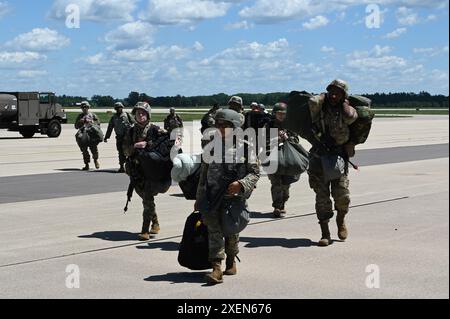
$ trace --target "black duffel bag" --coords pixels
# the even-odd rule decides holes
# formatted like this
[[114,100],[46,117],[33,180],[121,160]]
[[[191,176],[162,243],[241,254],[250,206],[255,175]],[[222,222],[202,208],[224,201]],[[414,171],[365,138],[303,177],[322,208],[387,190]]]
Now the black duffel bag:
[[185,199],[190,200],[196,200],[197,191],[199,182],[200,181],[201,165],[195,170],[195,172],[194,173],[187,177],[188,178],[184,181],[179,182],[179,185],[185,197]]
[[204,270],[212,268],[211,262],[209,260],[209,252],[208,231],[206,226],[202,220],[201,214],[197,212],[194,212],[188,216],[185,225],[182,240],[179,247],[178,260],[179,264],[182,266],[192,270]]

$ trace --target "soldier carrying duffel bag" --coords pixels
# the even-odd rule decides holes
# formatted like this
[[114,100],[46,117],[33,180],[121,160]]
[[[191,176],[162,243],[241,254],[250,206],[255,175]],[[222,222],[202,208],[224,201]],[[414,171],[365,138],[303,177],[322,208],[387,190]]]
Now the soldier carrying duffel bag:
[[75,122],[75,128],[78,130],[75,136],[78,145],[82,153],[85,166],[81,169],[87,171],[89,170],[90,156],[88,149],[91,151],[95,166],[98,170],[100,167],[98,160],[99,156],[98,149],[97,145],[103,141],[103,133],[100,126],[100,122],[97,116],[93,113],[89,112],[90,105],[87,101],[83,101],[81,104],[82,113],[78,115],[78,116]]

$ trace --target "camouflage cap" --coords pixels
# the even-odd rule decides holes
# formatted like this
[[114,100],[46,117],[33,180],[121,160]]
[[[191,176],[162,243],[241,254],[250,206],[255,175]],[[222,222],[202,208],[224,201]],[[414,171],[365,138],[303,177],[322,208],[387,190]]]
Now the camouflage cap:
[[287,105],[285,103],[279,102],[281,103],[276,103],[274,106],[272,111],[274,114],[279,112],[282,113],[286,113],[287,111]]
[[215,116],[215,120],[217,124],[218,121],[224,121],[228,122],[232,124],[234,128],[238,128],[242,126],[241,118],[241,114],[234,111],[235,110],[229,109],[221,109],[219,110],[218,110]]
[[343,80],[339,79],[335,79],[328,85],[327,90],[328,91],[332,88],[330,87],[335,87],[341,89],[344,93],[346,98],[347,96],[348,98],[348,93],[349,89],[348,84]]
[[150,118],[151,116],[151,106],[146,102],[138,102],[134,107],[132,111],[132,114],[135,115],[137,110],[140,109],[141,109],[147,112]]
[[114,107],[115,109],[124,108],[124,107],[123,103],[119,102],[116,102],[114,105]]

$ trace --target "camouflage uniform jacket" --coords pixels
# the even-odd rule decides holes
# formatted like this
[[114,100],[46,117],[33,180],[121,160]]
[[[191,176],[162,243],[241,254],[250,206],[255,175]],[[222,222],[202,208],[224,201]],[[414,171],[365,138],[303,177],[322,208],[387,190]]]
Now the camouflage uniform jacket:
[[108,139],[111,137],[112,132],[113,128],[117,137],[124,137],[127,131],[131,126],[134,122],[132,118],[128,113],[124,112],[120,113],[122,114],[114,114],[110,119],[105,138]]
[[134,144],[139,142],[146,141],[147,143],[147,148],[151,148],[152,144],[162,136],[168,132],[149,122],[147,125],[143,126],[137,123],[132,126],[124,138],[124,145],[123,145],[125,154],[127,157],[131,157],[135,154]]
[[177,128],[182,128],[183,126],[183,122],[180,116],[176,114],[174,115],[168,115],[164,121],[164,129],[168,131],[170,131]]
[[96,115],[95,113],[88,112],[88,114],[80,113],[77,117],[75,121],[75,128],[78,129],[82,128],[83,127],[85,123],[85,119],[88,118],[92,119],[93,123],[93,124],[100,125],[100,121]]
[[[250,197],[260,176],[259,165],[258,163],[249,163],[244,157],[233,163],[225,163],[226,152],[233,152],[234,155],[236,150],[232,150],[224,151],[222,155],[222,163],[202,163],[199,183],[197,193],[197,201],[202,201],[206,200],[211,203],[211,201],[221,195],[228,187],[233,182],[237,181],[242,185],[241,192],[236,195],[244,201]],[[233,195],[225,195],[225,198],[233,197]]]
[[350,114],[347,114],[344,110],[342,105],[336,106],[331,106],[327,100],[325,94],[321,94],[312,97],[309,101],[309,107],[312,119],[313,126],[315,130],[315,134],[317,139],[324,143],[330,148],[340,148],[350,141],[350,129],[349,127],[358,117],[356,110],[352,107],[350,107]]

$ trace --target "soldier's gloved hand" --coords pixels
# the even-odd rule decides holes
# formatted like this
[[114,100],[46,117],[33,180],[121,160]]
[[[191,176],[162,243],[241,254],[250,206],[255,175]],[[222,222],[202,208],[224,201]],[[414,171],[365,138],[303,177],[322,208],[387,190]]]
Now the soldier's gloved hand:
[[237,181],[232,183],[228,186],[228,190],[227,190],[229,195],[235,195],[239,194],[242,188],[242,185]]

